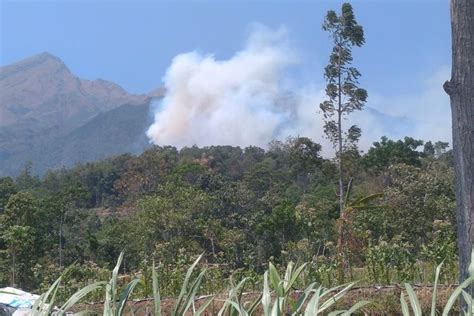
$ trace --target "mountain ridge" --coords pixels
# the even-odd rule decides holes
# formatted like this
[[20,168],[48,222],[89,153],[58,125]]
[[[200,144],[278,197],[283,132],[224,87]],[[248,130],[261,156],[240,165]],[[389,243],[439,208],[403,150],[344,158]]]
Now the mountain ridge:
[[2,115],[3,119],[0,119],[0,126],[7,126],[11,124],[25,124],[38,123],[33,120],[41,114],[42,121],[40,125],[47,126],[58,122],[60,118],[65,124],[81,119],[86,120],[102,111],[105,111],[124,104],[143,104],[149,96],[129,94],[117,84],[102,79],[92,80],[80,79],[71,72],[61,59],[49,53],[42,53],[0,68],[0,111],[7,115]]
[[[89,123],[106,124],[98,132],[103,134],[95,135],[87,134],[85,141],[96,145],[86,149],[81,148],[81,156],[86,161],[94,160],[97,156],[94,152],[101,152],[100,158],[109,153],[100,147],[109,148],[110,154],[119,154],[133,147],[133,137],[118,137],[121,141],[112,139],[106,140],[111,143],[106,145],[104,135],[110,135],[110,130],[120,133],[110,120],[96,120],[101,115],[105,115],[111,111],[120,109],[112,115],[125,125],[121,130],[136,135],[139,125],[143,135],[149,122],[143,115],[133,115],[129,108],[136,108],[138,113],[142,114],[153,98],[161,98],[164,93],[163,88],[158,88],[147,94],[131,94],[114,82],[101,79],[92,80],[82,79],[74,75],[61,59],[49,53],[44,52],[0,68],[0,175],[15,175],[28,161],[32,160],[34,172],[41,174],[48,169],[71,165],[79,161],[72,159],[79,150],[72,144],[67,152],[58,148],[57,144],[66,144],[66,139],[73,133]],[[95,138],[103,140],[101,145]],[[133,126],[133,132],[126,126]]]

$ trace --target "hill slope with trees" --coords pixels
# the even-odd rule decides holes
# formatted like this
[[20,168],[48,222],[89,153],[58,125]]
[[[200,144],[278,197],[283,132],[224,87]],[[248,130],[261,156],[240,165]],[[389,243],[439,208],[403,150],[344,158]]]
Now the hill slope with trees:
[[15,179],[5,177],[0,179],[1,238],[2,258],[0,277],[2,286],[13,282],[24,289],[38,289],[57,270],[75,262],[84,267],[112,267],[119,253],[125,249],[125,271],[138,271],[153,258],[164,265],[176,266],[179,261],[204,252],[205,262],[223,267],[223,276],[238,271],[261,272],[269,260],[282,265],[291,260],[302,262],[317,262],[318,270],[313,271],[321,281],[333,282],[339,279],[337,268],[340,257],[334,246],[337,241],[337,230],[341,220],[345,230],[347,252],[351,269],[364,267],[372,281],[387,283],[404,280],[415,280],[420,277],[421,261],[433,265],[445,260],[447,265],[456,266],[455,220],[455,203],[451,154],[443,143],[427,143],[409,138],[397,142],[384,138],[362,156],[356,151],[346,152],[345,177],[352,179],[344,218],[340,218],[336,189],[338,180],[337,166],[334,161],[321,158],[319,145],[306,138],[290,138],[285,142],[273,142],[267,151],[254,147],[243,148],[227,146],[196,148],[153,147],[138,156],[126,155],[46,173],[42,179],[33,176],[27,168]]

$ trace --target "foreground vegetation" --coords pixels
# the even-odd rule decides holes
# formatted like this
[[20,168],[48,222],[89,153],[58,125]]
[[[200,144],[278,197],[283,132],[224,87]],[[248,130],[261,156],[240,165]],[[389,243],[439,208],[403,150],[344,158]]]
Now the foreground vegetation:
[[[326,289],[315,282],[304,286],[302,291],[295,290],[301,283],[301,275],[307,266],[304,264],[298,267],[290,261],[282,277],[276,267],[270,263],[268,269],[263,276],[263,288],[257,298],[252,302],[243,300],[243,292],[248,278],[244,278],[237,284],[231,281],[227,299],[222,299],[218,312],[209,310],[210,305],[215,300],[215,296],[209,296],[202,304],[197,305],[197,295],[207,270],[194,271],[202,257],[200,255],[187,271],[179,295],[175,301],[174,306],[169,314],[173,316],[178,316],[190,314],[198,316],[204,313],[208,314],[246,316],[257,314],[270,315],[302,315],[306,316],[321,315],[342,315],[346,316],[361,312],[366,313],[363,308],[372,303],[368,301],[359,301],[347,309],[338,308],[337,304],[355,284],[355,282]],[[119,316],[124,314],[127,301],[136,286],[140,284],[140,279],[136,278],[125,285],[119,295],[119,281],[118,274],[123,258],[122,252],[112,273],[112,277],[108,283],[100,282],[88,285],[72,295],[61,307],[54,307],[56,297],[62,277],[55,281],[46,293],[42,294],[33,307],[31,315],[64,315],[76,303],[90,293],[105,286],[105,299],[103,303],[103,315],[112,316]],[[454,289],[442,311],[443,316],[450,314],[458,298],[462,296],[467,304],[462,313],[466,315],[474,315],[473,297],[464,290],[474,282],[474,274],[455,289]],[[405,283],[405,291],[401,293],[400,298],[401,313],[405,316],[415,315],[420,316],[424,313],[418,297],[410,284]],[[154,315],[162,315],[162,303],[160,293],[160,282],[153,263],[152,270],[152,279],[154,310]],[[439,277],[442,263],[436,269],[430,313],[433,316],[438,314],[437,303],[437,293]],[[94,314],[94,312],[84,310],[82,314]],[[469,269],[474,272],[474,262]],[[130,308],[130,313],[135,313]],[[474,259],[474,250],[472,255]]]

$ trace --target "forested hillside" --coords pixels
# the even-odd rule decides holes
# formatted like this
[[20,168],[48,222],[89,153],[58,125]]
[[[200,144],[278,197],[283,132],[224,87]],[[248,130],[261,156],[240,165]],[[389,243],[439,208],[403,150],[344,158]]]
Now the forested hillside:
[[[219,267],[213,274],[214,278],[224,279],[235,273],[251,275],[264,271],[269,260],[281,266],[289,261],[314,263],[312,274],[315,280],[330,284],[353,278],[363,270],[366,281],[381,283],[419,280],[432,275],[432,267],[444,260],[447,266],[456,267],[455,216],[452,158],[446,143],[407,139],[396,141],[383,138],[362,155],[355,149],[344,151],[345,177],[352,180],[347,190],[345,214],[340,220],[337,191],[337,169],[333,160],[323,159],[320,155],[321,146],[306,138],[290,138],[284,142],[273,141],[267,150],[255,147],[244,148],[225,146],[198,148],[153,147],[139,156],[124,155],[67,169],[50,171],[42,179],[32,175],[28,165],[16,179],[8,177],[0,178],[1,285],[15,284],[24,289],[35,290],[43,287],[57,277],[62,266],[76,266],[72,278],[82,282],[98,277],[103,268],[112,268],[121,250],[125,250],[124,273],[136,273],[148,268],[152,259],[159,263],[166,278],[170,280],[197,255],[203,253],[206,264]],[[344,246],[349,263],[340,274],[341,258],[336,248],[339,223],[344,230]],[[167,294],[174,293],[173,281],[165,282]]]

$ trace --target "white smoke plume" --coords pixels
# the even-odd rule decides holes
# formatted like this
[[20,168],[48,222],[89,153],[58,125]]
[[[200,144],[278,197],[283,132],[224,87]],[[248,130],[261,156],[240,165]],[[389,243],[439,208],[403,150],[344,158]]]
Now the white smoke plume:
[[165,97],[156,108],[154,122],[146,133],[154,144],[171,144],[179,147],[195,145],[234,145],[243,146],[254,145],[265,147],[273,138],[278,138],[282,132],[298,114],[294,101],[284,97],[283,76],[288,66],[296,62],[296,55],[289,49],[287,31],[283,28],[273,31],[261,26],[254,28],[244,49],[227,60],[217,60],[211,55],[202,55],[196,52],[181,54],[175,57],[164,78],[164,84],[167,92]]
[[[226,60],[218,60],[213,56],[192,52],[178,55],[174,58],[163,79],[167,95],[154,107],[154,122],[147,131],[147,135],[154,144],[161,145],[188,146],[231,145],[244,147],[254,145],[266,148],[269,142],[275,139],[283,140],[289,136],[306,136],[323,145],[323,156],[333,156],[333,149],[323,132],[323,122],[319,108],[320,102],[325,98],[324,87],[307,84],[292,84],[288,82],[289,75],[287,70],[298,61],[294,52],[290,48],[287,31],[283,28],[274,31],[259,25],[253,29],[244,48]],[[361,150],[366,150],[383,135],[396,139],[410,136],[426,140],[450,140],[450,118],[449,101],[440,87],[448,71],[443,68],[427,82],[418,94],[391,98],[369,91],[369,100],[366,110],[354,113],[344,122],[345,128],[355,123],[362,128]]]

